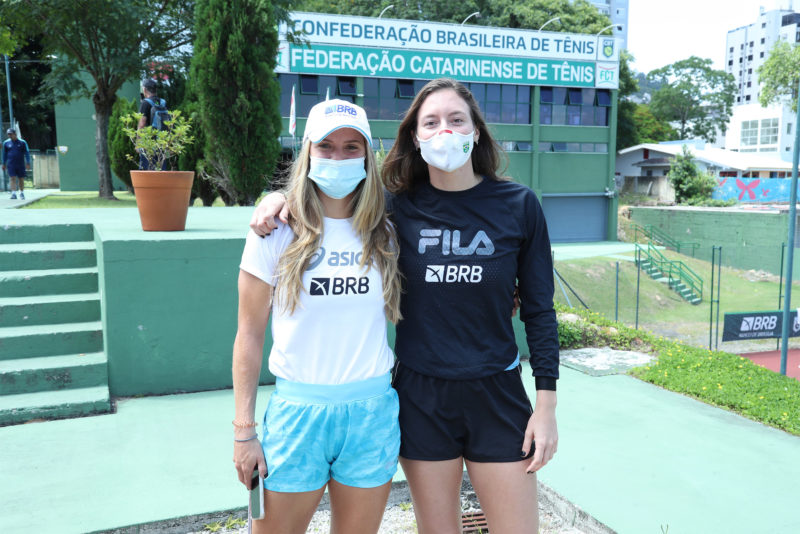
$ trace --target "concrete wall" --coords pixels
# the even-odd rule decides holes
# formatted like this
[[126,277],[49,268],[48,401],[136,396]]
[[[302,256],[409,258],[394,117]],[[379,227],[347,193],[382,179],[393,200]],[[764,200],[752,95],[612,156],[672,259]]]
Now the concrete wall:
[[[97,191],[99,186],[99,178],[96,160],[96,126],[94,106],[89,98],[80,98],[69,102],[57,104],[55,110],[57,141],[58,146],[65,146],[69,149],[66,154],[59,154],[60,190],[65,191]],[[126,83],[118,94],[129,99],[138,98],[138,83]],[[113,185],[115,190],[126,190],[125,185],[114,176]]]
[[[701,245],[695,256],[710,261],[712,246],[722,246],[722,265],[745,269],[761,270],[780,275],[781,245],[788,240],[788,214],[776,211],[762,212],[720,208],[650,207],[631,207],[631,220],[641,225],[651,224],[663,230],[676,239],[697,242]],[[795,261],[794,266],[794,278],[800,277],[800,262]]]

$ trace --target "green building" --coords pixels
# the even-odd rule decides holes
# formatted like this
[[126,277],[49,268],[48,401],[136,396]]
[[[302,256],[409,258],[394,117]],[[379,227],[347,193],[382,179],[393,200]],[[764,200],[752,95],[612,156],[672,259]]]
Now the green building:
[[[290,44],[282,27],[277,70],[282,89],[280,105],[285,127],[281,141],[287,153],[298,140],[289,134],[291,100],[294,89],[298,136],[302,134],[308,109],[323,98],[341,98],[365,107],[374,133],[373,148],[388,150],[392,146],[400,119],[418,90],[429,80],[446,75],[464,83],[472,90],[494,134],[508,154],[508,175],[533,189],[541,199],[553,242],[616,240],[617,201],[613,194],[616,141],[617,96],[620,42],[613,37],[337,15],[298,12],[291,15],[295,31],[302,31],[305,45]],[[63,190],[91,190],[97,188],[97,173],[94,162],[94,124],[90,102],[80,101],[57,108],[58,143],[69,148],[59,163]]]

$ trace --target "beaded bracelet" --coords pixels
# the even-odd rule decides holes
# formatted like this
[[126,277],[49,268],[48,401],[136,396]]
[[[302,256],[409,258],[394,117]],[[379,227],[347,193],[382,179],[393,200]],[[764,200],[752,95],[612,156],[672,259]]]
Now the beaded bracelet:
[[245,428],[253,428],[259,426],[257,425],[259,424],[254,421],[247,422],[243,422],[235,420],[233,420],[232,423],[234,427],[242,429]]
[[234,439],[235,442],[242,443],[257,439],[258,439],[258,435],[255,435],[245,439]]

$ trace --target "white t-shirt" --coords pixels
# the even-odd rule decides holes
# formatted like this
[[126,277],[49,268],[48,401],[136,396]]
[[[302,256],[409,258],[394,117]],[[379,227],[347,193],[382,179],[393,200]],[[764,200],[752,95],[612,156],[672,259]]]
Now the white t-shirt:
[[[269,358],[269,370],[274,375],[290,381],[313,384],[340,384],[363,380],[388,373],[393,366],[394,356],[387,342],[382,282],[380,272],[373,267],[365,271],[359,267],[362,250],[361,240],[352,228],[351,220],[325,218],[322,246],[303,276],[299,304],[291,316],[281,305],[279,293],[274,299],[272,310],[272,346]],[[267,237],[261,238],[249,231],[240,268],[275,287],[281,283],[276,279],[279,258],[295,236],[288,225],[281,225]]]

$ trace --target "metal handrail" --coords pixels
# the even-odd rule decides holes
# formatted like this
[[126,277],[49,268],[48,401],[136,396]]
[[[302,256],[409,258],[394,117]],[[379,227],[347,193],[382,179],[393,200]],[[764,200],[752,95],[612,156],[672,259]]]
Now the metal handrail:
[[645,254],[650,263],[655,266],[667,279],[669,286],[674,289],[681,283],[687,286],[696,295],[702,300],[703,290],[703,279],[686,264],[679,260],[670,260],[659,251],[652,243],[648,243],[646,249],[637,243],[634,247]]
[[683,253],[682,250],[690,249],[692,258],[695,256],[695,251],[700,247],[700,243],[689,241],[681,241],[674,238],[656,226],[650,225],[642,226],[634,223],[634,242],[638,241],[639,232],[649,239],[659,242],[666,247],[674,250],[679,253]]

